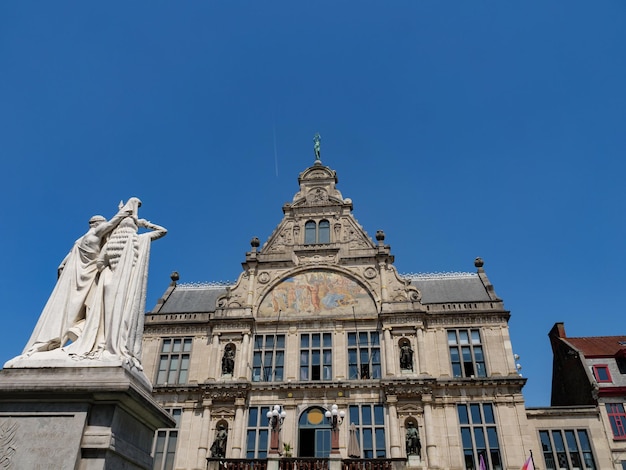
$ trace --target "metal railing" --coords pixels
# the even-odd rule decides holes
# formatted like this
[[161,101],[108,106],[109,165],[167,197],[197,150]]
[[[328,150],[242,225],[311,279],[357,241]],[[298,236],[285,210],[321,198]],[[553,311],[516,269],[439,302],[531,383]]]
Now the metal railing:
[[267,470],[267,459],[242,459],[220,458],[207,458],[208,466],[208,470]]
[[[342,470],[397,470],[405,467],[406,460],[402,458],[379,458],[375,459],[342,459],[341,464]],[[241,459],[219,458],[207,458],[208,466],[208,470],[267,470],[267,459]],[[325,458],[283,457],[278,460],[279,470],[329,470],[329,460]]]
[[279,460],[279,470],[328,470],[329,466],[327,458],[308,458],[300,457],[292,458],[286,457]]

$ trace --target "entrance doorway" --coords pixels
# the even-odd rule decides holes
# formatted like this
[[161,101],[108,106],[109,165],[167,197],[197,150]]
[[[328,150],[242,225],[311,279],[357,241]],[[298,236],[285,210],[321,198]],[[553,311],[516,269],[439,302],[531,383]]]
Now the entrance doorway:
[[298,439],[299,439],[298,452],[299,457],[329,458],[331,449],[331,432],[330,425],[325,422],[324,416],[325,410],[319,407],[311,407],[303,412],[299,420]]

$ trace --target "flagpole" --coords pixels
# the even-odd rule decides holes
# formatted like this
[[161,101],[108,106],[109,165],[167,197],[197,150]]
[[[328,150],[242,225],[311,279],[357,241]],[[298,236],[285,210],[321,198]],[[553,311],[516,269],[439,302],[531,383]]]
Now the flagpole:
[[535,467],[533,453],[531,448],[530,450],[530,454],[531,460],[533,464],[533,468]]

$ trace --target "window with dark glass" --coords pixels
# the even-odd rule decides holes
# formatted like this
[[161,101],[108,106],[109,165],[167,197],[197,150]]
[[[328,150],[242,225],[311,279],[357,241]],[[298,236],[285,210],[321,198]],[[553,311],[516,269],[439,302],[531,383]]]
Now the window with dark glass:
[[172,409],[166,409],[174,419],[176,424],[174,429],[157,429],[153,445],[153,470],[173,470],[178,434],[178,430],[182,413],[182,408],[174,408]]
[[310,334],[306,333],[300,335],[300,380],[307,381],[332,380],[332,337],[331,333],[314,333]]
[[319,244],[326,244],[330,243],[330,224],[328,220],[323,220],[319,222],[318,229],[318,240],[317,240]]
[[596,469],[595,462],[592,452],[588,435],[586,430],[567,429],[565,430],[541,430],[539,434],[546,470],[577,469]]
[[305,225],[305,244],[315,244],[317,235],[316,234],[317,230],[316,223],[313,221],[307,221]]
[[252,380],[256,382],[263,381],[271,382],[274,381],[282,381],[284,374],[285,334],[275,335],[269,334],[267,335],[255,335],[254,346],[252,376]]
[[159,364],[156,382],[157,385],[162,385],[183,384],[187,382],[188,378],[189,365],[192,342],[192,338],[164,338],[162,344],[159,360]]
[[250,407],[248,411],[247,439],[246,446],[246,458],[251,459],[266,459],[269,447],[269,424],[267,414],[270,410],[270,406],[261,406],[259,407]]
[[618,439],[621,440],[626,439],[626,414],[624,406],[622,403],[606,403],[606,409],[611,426],[613,434],[614,439]]
[[385,434],[384,409],[383,405],[377,404],[373,405],[350,405],[349,412],[350,424],[355,423],[357,442],[359,443],[362,454],[361,458],[386,458],[386,453]]
[[608,365],[604,364],[600,365],[593,365],[593,372],[597,382],[600,383],[608,383],[612,382],[612,380],[609,372]]
[[479,468],[480,455],[482,457],[487,467],[494,470],[502,470],[503,467],[499,445],[498,435],[492,403],[471,403],[467,404],[457,405],[457,409],[461,433],[461,439],[463,447],[464,461],[466,470],[474,470]]
[[453,377],[486,377],[486,370],[482,344],[479,329],[457,329],[448,331],[448,341]]
[[348,378],[353,380],[356,379],[381,379],[381,361],[379,332],[352,332],[348,334]]

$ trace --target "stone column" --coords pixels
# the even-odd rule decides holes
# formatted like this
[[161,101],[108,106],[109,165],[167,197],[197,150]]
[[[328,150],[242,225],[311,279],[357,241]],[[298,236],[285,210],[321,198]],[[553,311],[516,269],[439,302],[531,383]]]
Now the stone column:
[[390,327],[383,327],[384,338],[385,350],[385,355],[386,375],[389,376],[394,375],[396,370],[395,365],[395,358],[393,341]]
[[403,441],[399,435],[399,424],[396,405],[397,405],[397,397],[394,395],[388,395],[387,400],[389,419],[388,427],[390,434],[390,443],[391,458],[397,458],[402,457],[401,445],[399,444]]
[[232,458],[241,458],[241,452],[245,439],[244,432],[245,434],[244,410],[245,402],[245,398],[235,398],[235,416],[233,426],[233,435]]
[[424,333],[423,327],[416,328],[417,346],[418,357],[417,364],[417,370],[421,376],[423,374],[428,374],[426,367],[426,355]]
[[216,380],[217,377],[221,376],[221,367],[217,367],[219,373],[216,377],[216,364],[222,364],[219,360],[219,333],[214,333],[212,337],[212,343],[209,352],[209,367],[208,380]]
[[428,468],[439,468],[437,454],[437,450],[434,437],[435,436],[432,412],[432,395],[423,395],[422,399],[424,410],[425,441],[426,449],[426,453],[428,460]]
[[209,438],[209,433],[211,414],[210,410],[212,404],[212,400],[204,400],[203,405],[200,436],[197,460],[197,468],[202,469],[206,468],[206,458],[210,456],[208,454],[209,444],[208,440]]
[[388,299],[387,285],[386,274],[386,263],[384,262],[379,262],[379,268],[381,283],[381,298],[382,302],[386,302]]
[[243,335],[240,351],[237,352],[236,362],[238,369],[238,373],[234,376],[240,379],[247,380],[249,347],[250,339],[250,334],[246,331]]

